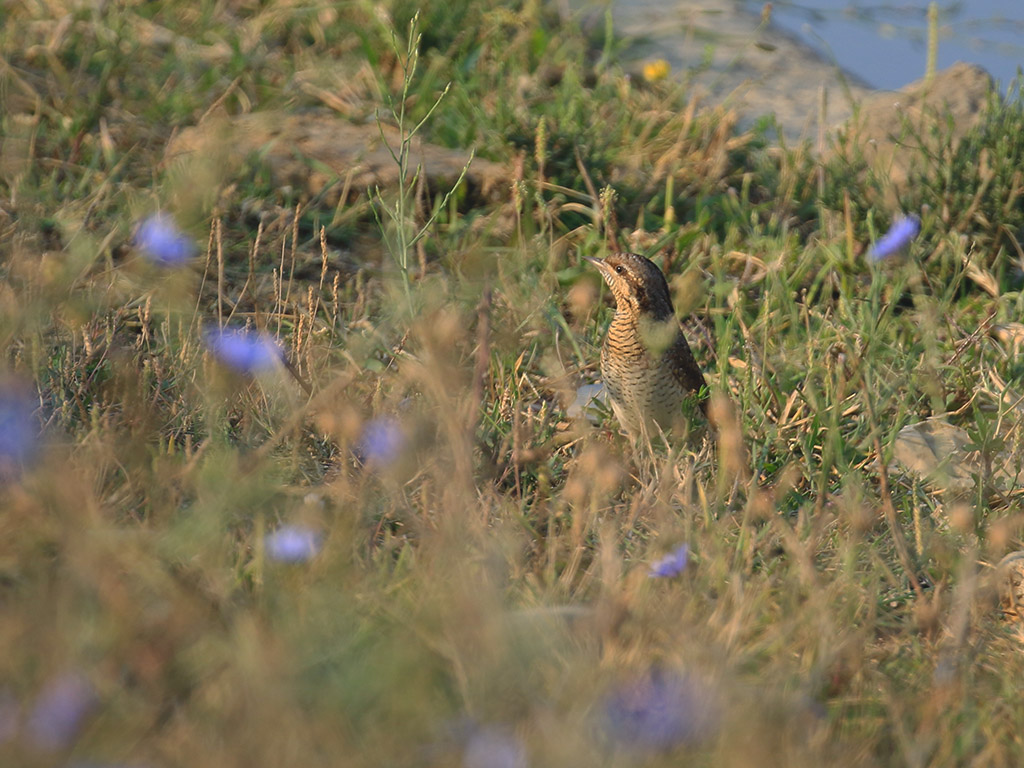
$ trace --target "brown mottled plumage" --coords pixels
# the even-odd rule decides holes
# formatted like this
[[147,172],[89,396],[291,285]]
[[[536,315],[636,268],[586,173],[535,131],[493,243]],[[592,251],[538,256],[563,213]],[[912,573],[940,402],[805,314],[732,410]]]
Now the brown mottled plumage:
[[[632,438],[654,436],[659,429],[668,430],[683,416],[682,405],[687,397],[706,390],[706,383],[675,316],[667,283],[660,269],[647,258],[634,254],[612,254],[603,260],[585,257],[598,268],[616,299],[616,310],[606,336],[601,355],[601,370],[614,414]],[[702,397],[699,404],[706,415],[707,402]]]

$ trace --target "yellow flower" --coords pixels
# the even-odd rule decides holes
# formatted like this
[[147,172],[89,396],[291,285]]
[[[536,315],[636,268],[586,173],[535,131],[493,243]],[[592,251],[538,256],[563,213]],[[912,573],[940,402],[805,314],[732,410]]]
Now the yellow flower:
[[664,59],[656,59],[645,63],[643,69],[643,77],[648,82],[655,82],[666,78],[671,70],[671,65]]

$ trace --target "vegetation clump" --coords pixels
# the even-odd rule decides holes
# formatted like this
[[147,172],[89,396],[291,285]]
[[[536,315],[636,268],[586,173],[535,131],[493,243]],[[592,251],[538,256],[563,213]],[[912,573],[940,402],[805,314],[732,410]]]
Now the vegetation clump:
[[[368,3],[226,2],[76,3],[7,2],[0,40],[0,334],[0,762],[12,765],[368,766],[393,765],[1017,765],[1024,759],[1020,618],[1002,559],[1020,548],[1021,368],[1022,108],[1018,90],[991,104],[979,127],[946,152],[922,158],[909,184],[894,190],[856,164],[773,144],[766,128],[743,132],[725,108],[702,108],[672,79],[628,77],[614,30],[528,2]],[[612,303],[581,256],[600,256],[624,247],[658,260],[712,392],[717,433],[636,456],[600,404],[570,416],[578,387],[594,383]],[[215,151],[178,164],[164,150],[183,129],[253,112],[329,115],[411,139],[395,150],[398,183],[366,190],[304,158],[332,195],[277,180],[268,145],[237,166]],[[460,178],[448,188],[432,187],[413,150],[415,137],[507,167],[506,192],[483,200]],[[963,435],[958,452],[937,451],[967,482],[907,469],[907,445],[937,445],[938,425]]]

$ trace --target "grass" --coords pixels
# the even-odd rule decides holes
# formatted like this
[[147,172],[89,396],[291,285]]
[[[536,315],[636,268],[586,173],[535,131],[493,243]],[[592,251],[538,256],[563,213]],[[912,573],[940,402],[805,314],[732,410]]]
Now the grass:
[[[1016,91],[959,147],[921,161],[899,203],[922,216],[922,233],[906,255],[872,267],[861,251],[891,223],[891,188],[855,160],[823,164],[801,147],[780,149],[717,110],[693,112],[678,85],[628,81],[617,64],[618,40],[532,3],[454,2],[422,9],[418,68],[403,65],[414,3],[239,3],[7,4],[0,69],[0,287],[5,370],[0,389],[0,681],[0,754],[8,765],[808,765],[1019,765],[1024,754],[1017,684],[1024,669],[1019,621],[1001,609],[993,564],[1021,546],[1018,488],[988,481],[959,498],[890,464],[900,428],[942,413],[967,431],[988,463],[1014,464],[1020,454],[1021,369],[1009,334],[1021,312],[1020,229],[1024,221],[1017,144],[1024,118]],[[328,207],[272,184],[257,158],[228,178],[215,156],[188,169],[163,163],[170,137],[213,114],[324,109],[356,122],[398,113],[425,138],[507,165],[510,187],[497,203],[442,189],[404,202],[396,226],[418,234],[420,251],[390,256],[366,195]],[[616,240],[660,256],[697,357],[712,381],[722,425],[717,443],[682,442],[641,472],[611,417],[596,429],[565,414],[577,386],[594,380],[609,300],[579,254],[602,255]],[[278,341],[288,363],[251,376],[227,368],[203,344],[204,327],[246,327]],[[132,243],[137,222],[158,208],[174,216],[199,251],[192,264],[174,270],[150,265]],[[312,531],[316,556],[282,564],[268,535],[285,524]],[[650,565],[685,542],[690,566],[674,579],[648,579]]]

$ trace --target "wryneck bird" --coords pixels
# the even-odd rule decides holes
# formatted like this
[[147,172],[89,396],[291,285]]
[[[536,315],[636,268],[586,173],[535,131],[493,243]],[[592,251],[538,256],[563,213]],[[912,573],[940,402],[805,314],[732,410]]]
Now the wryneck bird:
[[584,257],[597,267],[615,297],[616,309],[602,348],[601,369],[614,414],[632,439],[650,438],[677,425],[684,417],[683,404],[691,397],[707,416],[706,382],[677,321],[666,280],[660,269],[650,260],[640,255],[626,253],[609,255],[605,260]]

